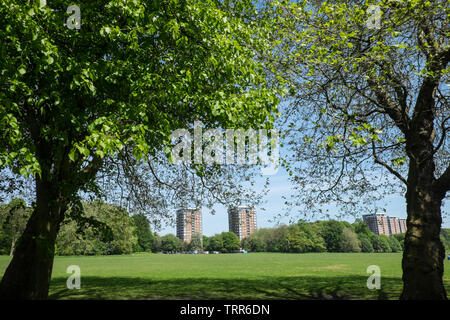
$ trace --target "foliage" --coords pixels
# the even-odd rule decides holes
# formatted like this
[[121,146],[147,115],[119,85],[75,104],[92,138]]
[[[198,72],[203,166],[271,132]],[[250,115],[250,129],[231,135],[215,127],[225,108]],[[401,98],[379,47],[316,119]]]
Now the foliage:
[[161,250],[165,252],[175,252],[180,250],[182,245],[182,241],[179,238],[172,234],[168,234],[161,237]]
[[390,247],[392,252],[399,252],[403,250],[401,245],[397,238],[392,235],[391,234],[388,238],[389,247]]
[[369,236],[372,234],[373,234],[366,223],[364,223],[362,219],[357,218],[353,224],[352,225],[354,232],[355,232],[359,235],[362,235]]
[[[61,23],[65,17],[65,3],[53,2],[40,9],[38,2],[23,3],[16,0],[0,7],[4,21],[0,34],[4,44],[1,54],[2,85],[0,86],[2,102],[0,109],[2,128],[0,156],[2,166],[9,166],[22,174],[39,173],[46,171],[31,138],[23,132],[30,132],[53,144],[49,151],[61,158],[66,156],[70,166],[79,169],[84,162],[111,155],[128,145],[138,159],[158,146],[166,144],[173,129],[186,126],[193,120],[193,116],[200,114],[205,122],[222,124],[263,123],[272,112],[276,101],[273,91],[265,85],[267,81],[259,63],[254,60],[253,48],[266,49],[260,24],[229,12],[214,1],[190,1],[182,2],[166,0],[158,4],[148,1],[135,1],[124,4],[112,0],[99,6],[87,1],[80,1],[84,23],[79,31],[71,30]],[[34,133],[31,120],[41,127],[45,125],[49,129]],[[252,8],[250,2],[241,2],[242,13]],[[72,175],[82,174],[76,170]]]
[[443,229],[442,228],[440,237],[443,244],[446,250],[450,251],[450,229]]
[[282,225],[275,228],[263,228],[259,229],[255,235],[259,237],[265,244],[265,250],[269,252],[287,252],[286,242],[285,240],[287,236],[288,226]]
[[286,238],[288,252],[321,252],[326,251],[325,242],[322,236],[317,233],[313,225],[312,225],[302,221],[294,225],[289,227]]
[[402,234],[397,234],[391,235],[396,238],[400,244],[402,248],[402,250],[404,250],[404,246],[405,238],[406,234],[404,233],[400,233]]
[[330,252],[340,252],[342,249],[342,245],[344,225],[342,225],[339,221],[333,220],[327,221],[320,221],[316,223],[320,228],[320,233],[325,242],[327,251]]
[[84,214],[88,217],[105,224],[111,233],[107,233],[90,225],[86,225],[82,226],[83,232],[80,232],[80,227],[77,222],[67,218],[62,225],[56,241],[56,254],[61,255],[95,255],[124,254],[131,253],[136,247],[137,243],[137,239],[135,235],[135,225],[133,219],[129,215],[127,211],[122,208],[112,205],[103,203],[102,201],[95,201],[90,203],[84,202],[83,205]]
[[[298,184],[298,190],[311,192],[298,192],[290,205],[297,205],[319,214],[321,205],[332,203],[343,207],[342,212],[353,213],[367,209],[367,202],[376,206],[378,200],[388,192],[404,190],[413,143],[426,116],[431,120],[432,129],[427,130],[434,151],[430,156],[436,167],[434,174],[444,194],[449,187],[448,146],[445,142],[448,135],[449,63],[449,19],[447,2],[443,0],[393,1],[319,1],[316,6],[311,6],[309,1],[282,1],[273,3],[272,11],[279,49],[266,59],[276,76],[285,80],[290,98],[286,113],[289,130],[287,138],[292,148],[291,170],[293,183]],[[371,6],[375,6],[380,12],[377,27],[373,26]],[[428,104],[430,114],[420,112]]]
[[209,237],[209,243],[208,250],[213,251],[222,251],[223,247],[223,240],[222,236],[223,235],[217,234],[216,235]]
[[25,230],[26,224],[31,214],[31,210],[27,206],[24,200],[19,198],[11,200],[8,204],[0,205],[0,254],[8,254],[13,255],[16,244],[24,230]]
[[341,245],[341,250],[344,252],[360,252],[362,251],[361,246],[361,242],[358,237],[356,233],[350,228],[346,227],[348,228],[344,228],[343,233],[343,235]]
[[223,246],[221,250],[222,252],[226,252],[230,253],[240,249],[241,242],[240,242],[239,238],[235,233],[231,232],[224,232],[220,234],[223,242]]
[[194,251],[199,251],[203,249],[203,244],[202,239],[203,241],[202,235],[199,233],[196,232],[192,234],[191,240],[188,246],[189,250]]
[[372,243],[374,251],[375,252],[381,253],[382,252],[392,252],[392,250],[389,243],[389,238],[385,235],[380,235],[372,237]]
[[134,251],[137,252],[145,251],[146,252],[150,252],[153,245],[154,239],[153,233],[151,231],[149,222],[147,218],[144,214],[136,214],[132,216],[134,221],[135,229],[135,237],[137,238],[137,242]]
[[353,224],[343,221],[329,220],[331,221],[317,221],[312,223],[301,220],[296,224],[289,226],[281,226],[274,228],[263,228],[242,241],[243,248],[255,252],[321,252],[325,251],[330,252],[395,252],[402,251],[401,242],[394,239],[401,239],[405,235],[393,235],[389,237],[384,236],[377,236],[369,230],[362,221],[357,219]]
[[371,239],[369,236],[363,235],[358,235],[361,245],[361,251],[363,252],[370,253],[374,252],[374,250]]
[[260,234],[260,233],[256,232],[245,238],[241,241],[241,247],[246,250],[248,251],[257,252],[262,252],[266,251],[266,244]]
[[162,251],[162,247],[161,235],[160,237],[157,233],[153,233],[154,239],[152,246],[152,252],[157,253]]
[[210,240],[208,236],[204,235],[202,237],[202,244],[204,249],[207,250],[208,250],[209,246],[209,242]]

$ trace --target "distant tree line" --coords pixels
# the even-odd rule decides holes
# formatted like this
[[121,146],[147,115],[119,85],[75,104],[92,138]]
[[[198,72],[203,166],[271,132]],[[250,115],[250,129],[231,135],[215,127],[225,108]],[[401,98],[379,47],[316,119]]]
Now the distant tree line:
[[[357,219],[352,225],[348,222],[332,220],[326,221],[306,222],[302,220],[295,224],[288,226],[284,225],[274,228],[262,228],[242,241],[242,248],[254,252],[289,252],[294,253],[317,252],[398,252],[404,250],[404,242],[405,234],[397,234],[388,236],[384,235],[377,235],[370,231],[367,225],[361,219]],[[450,229],[442,229],[441,238],[446,250],[450,250]]]
[[221,234],[217,234],[211,237],[203,236],[198,233],[194,233],[190,242],[188,243],[181,240],[171,233],[160,237],[160,236],[154,233],[155,240],[152,249],[153,252],[187,252],[204,250],[205,251],[217,251],[223,253],[229,253],[237,251],[241,248],[241,243],[237,235],[232,232],[222,232]]
[[[79,207],[73,207],[62,224],[56,240],[56,255],[102,255],[125,254],[140,252],[185,252],[205,250],[226,253],[235,252],[241,248],[251,252],[278,252],[295,253],[318,252],[395,252],[403,251],[405,234],[387,235],[375,235],[361,219],[357,219],[352,225],[348,222],[335,220],[308,222],[301,220],[291,226],[283,225],[273,228],[262,228],[250,236],[240,241],[236,234],[229,232],[224,232],[209,237],[198,233],[193,234],[190,243],[184,242],[171,233],[161,236],[151,231],[149,220],[144,214],[131,215],[123,208],[98,200],[90,202],[81,202]],[[0,205],[0,255],[12,255],[31,213],[31,208],[28,207],[23,199],[14,199],[10,203]],[[450,229],[442,229],[441,240],[447,250],[450,250]],[[72,217],[78,214],[82,214],[84,223],[76,222]]]

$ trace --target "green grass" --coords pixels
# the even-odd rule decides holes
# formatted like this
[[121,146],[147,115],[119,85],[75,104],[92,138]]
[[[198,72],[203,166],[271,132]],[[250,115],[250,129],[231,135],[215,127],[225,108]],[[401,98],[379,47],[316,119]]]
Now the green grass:
[[[400,294],[402,286],[401,275],[401,253],[378,254],[356,253],[320,253],[298,254],[252,253],[246,254],[190,255],[141,254],[118,256],[82,256],[56,257],[51,281],[50,299],[397,299]],[[70,265],[78,265],[81,270],[81,290],[67,290],[66,283],[68,276],[65,269]],[[369,265],[378,265],[381,270],[381,290],[369,290],[366,286],[368,275],[365,271]],[[444,279],[447,292],[450,292],[450,261],[446,260]],[[8,256],[0,256],[0,275],[4,272],[10,260]]]

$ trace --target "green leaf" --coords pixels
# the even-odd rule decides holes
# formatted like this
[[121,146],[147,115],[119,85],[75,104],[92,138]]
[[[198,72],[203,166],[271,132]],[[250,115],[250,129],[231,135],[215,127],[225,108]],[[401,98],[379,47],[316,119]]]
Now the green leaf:
[[75,162],[77,157],[76,155],[76,151],[77,150],[73,149],[69,152],[68,156],[69,158],[72,162]]

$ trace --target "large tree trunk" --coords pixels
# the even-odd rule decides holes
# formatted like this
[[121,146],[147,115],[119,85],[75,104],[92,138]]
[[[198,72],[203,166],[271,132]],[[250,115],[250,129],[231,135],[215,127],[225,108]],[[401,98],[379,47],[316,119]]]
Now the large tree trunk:
[[405,240],[405,247],[402,264],[403,272],[403,291],[400,299],[431,299],[447,299],[446,293],[443,283],[443,278],[445,250],[440,240],[441,222],[441,205],[445,193],[435,189],[435,165],[432,155],[433,149],[430,125],[424,125],[425,130],[415,130],[417,135],[410,138],[407,147],[410,158],[406,197],[407,207],[407,230]]
[[440,209],[441,203],[441,199],[437,199],[432,192],[417,191],[417,189],[407,193],[408,202],[407,209],[408,213],[406,238],[402,264],[403,270],[403,279],[404,285],[401,299],[447,299],[446,294],[443,284],[443,262],[445,255],[445,250],[440,240],[441,220]]
[[36,205],[24,232],[17,244],[14,255],[4,275],[0,284],[0,299],[47,299],[53,264],[56,237],[59,229],[60,223],[67,205],[65,200],[58,191],[54,184],[48,181],[41,181],[38,177],[36,180]]

